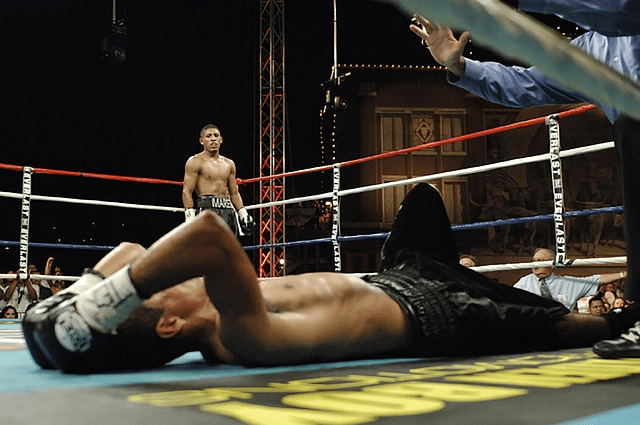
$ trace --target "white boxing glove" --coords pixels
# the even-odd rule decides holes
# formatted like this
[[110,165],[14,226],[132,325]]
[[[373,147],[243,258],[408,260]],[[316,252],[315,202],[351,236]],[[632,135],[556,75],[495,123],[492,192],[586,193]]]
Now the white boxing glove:
[[238,217],[241,222],[245,220],[248,215],[248,213],[245,207],[241,207],[237,212],[238,214]]
[[185,214],[185,222],[188,222],[196,217],[196,209],[194,208],[185,208],[184,212]]

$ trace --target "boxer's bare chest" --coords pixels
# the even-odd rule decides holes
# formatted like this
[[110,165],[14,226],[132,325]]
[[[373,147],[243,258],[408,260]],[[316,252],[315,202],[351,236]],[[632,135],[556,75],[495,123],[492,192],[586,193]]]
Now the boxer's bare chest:
[[349,302],[358,297],[375,296],[377,290],[356,277],[335,273],[313,273],[261,281],[260,285],[267,309],[272,313],[291,312],[301,312],[315,308],[324,308],[335,304]]

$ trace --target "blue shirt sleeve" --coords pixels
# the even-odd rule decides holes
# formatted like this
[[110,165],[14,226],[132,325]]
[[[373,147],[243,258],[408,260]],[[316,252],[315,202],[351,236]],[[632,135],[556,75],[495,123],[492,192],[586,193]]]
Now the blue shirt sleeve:
[[518,108],[550,104],[565,104],[582,102],[587,100],[571,92],[562,89],[547,78],[534,67],[526,68],[515,66],[508,67],[496,62],[480,62],[465,58],[466,62],[464,76],[456,80],[453,75],[449,74],[449,82],[454,85],[477,95],[493,103]]
[[586,29],[598,32],[604,35],[613,36],[635,35],[640,34],[640,1],[634,0],[520,0],[519,7],[522,11],[556,15],[566,20],[577,24]]

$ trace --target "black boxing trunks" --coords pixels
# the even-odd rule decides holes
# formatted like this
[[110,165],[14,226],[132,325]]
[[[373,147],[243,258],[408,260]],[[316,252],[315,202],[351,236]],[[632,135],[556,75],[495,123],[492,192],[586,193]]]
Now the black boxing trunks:
[[465,267],[455,264],[446,264],[423,252],[415,250],[401,250],[396,255],[392,267],[380,273],[362,277],[365,281],[381,289],[399,304],[411,320],[416,343],[414,352],[407,354],[421,356],[451,356],[522,352],[557,348],[559,340],[555,325],[558,320],[569,312],[562,304],[510,286],[500,284]]
[[210,195],[204,195],[196,199],[196,207],[198,215],[202,210],[212,210],[227,222],[232,232],[237,236],[239,233],[235,207],[233,205],[230,199],[225,197]]

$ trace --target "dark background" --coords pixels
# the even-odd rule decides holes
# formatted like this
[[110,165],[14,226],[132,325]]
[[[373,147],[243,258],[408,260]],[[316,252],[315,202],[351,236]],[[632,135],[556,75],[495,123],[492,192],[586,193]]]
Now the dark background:
[[[122,63],[106,61],[100,46],[103,38],[112,32],[112,0],[3,0],[0,4],[0,64],[2,71],[2,94],[0,98],[0,162],[14,165],[182,181],[185,159],[201,150],[198,140],[199,129],[210,122],[219,125],[225,139],[222,153],[235,161],[240,179],[258,176],[257,87],[259,33],[259,4],[258,0],[214,1],[192,0],[143,2],[118,0],[118,17],[125,17],[127,59]],[[288,0],[285,4],[285,31],[287,126],[287,171],[320,165],[319,112],[324,102],[323,82],[329,79],[333,58],[333,0]],[[183,220],[182,214],[33,201],[30,241],[69,244],[114,245],[123,240],[130,240],[147,245]],[[338,0],[338,57],[341,64],[435,65],[408,27],[410,17],[388,5],[369,0]],[[35,174],[32,194],[181,207],[180,186],[116,182]],[[76,272],[105,253],[90,254],[87,262],[78,260],[76,250],[35,249],[30,252],[30,259],[42,269],[47,256],[55,255],[65,272]],[[3,214],[0,240],[18,241],[20,231],[20,201],[0,197]],[[21,173],[0,170],[1,191],[21,192]],[[0,257],[0,272],[15,268],[18,257],[17,248],[4,248]],[[319,192],[313,177],[296,186],[296,196]],[[256,203],[252,187],[240,188],[246,204]],[[495,59],[490,52],[474,47],[474,58]]]

